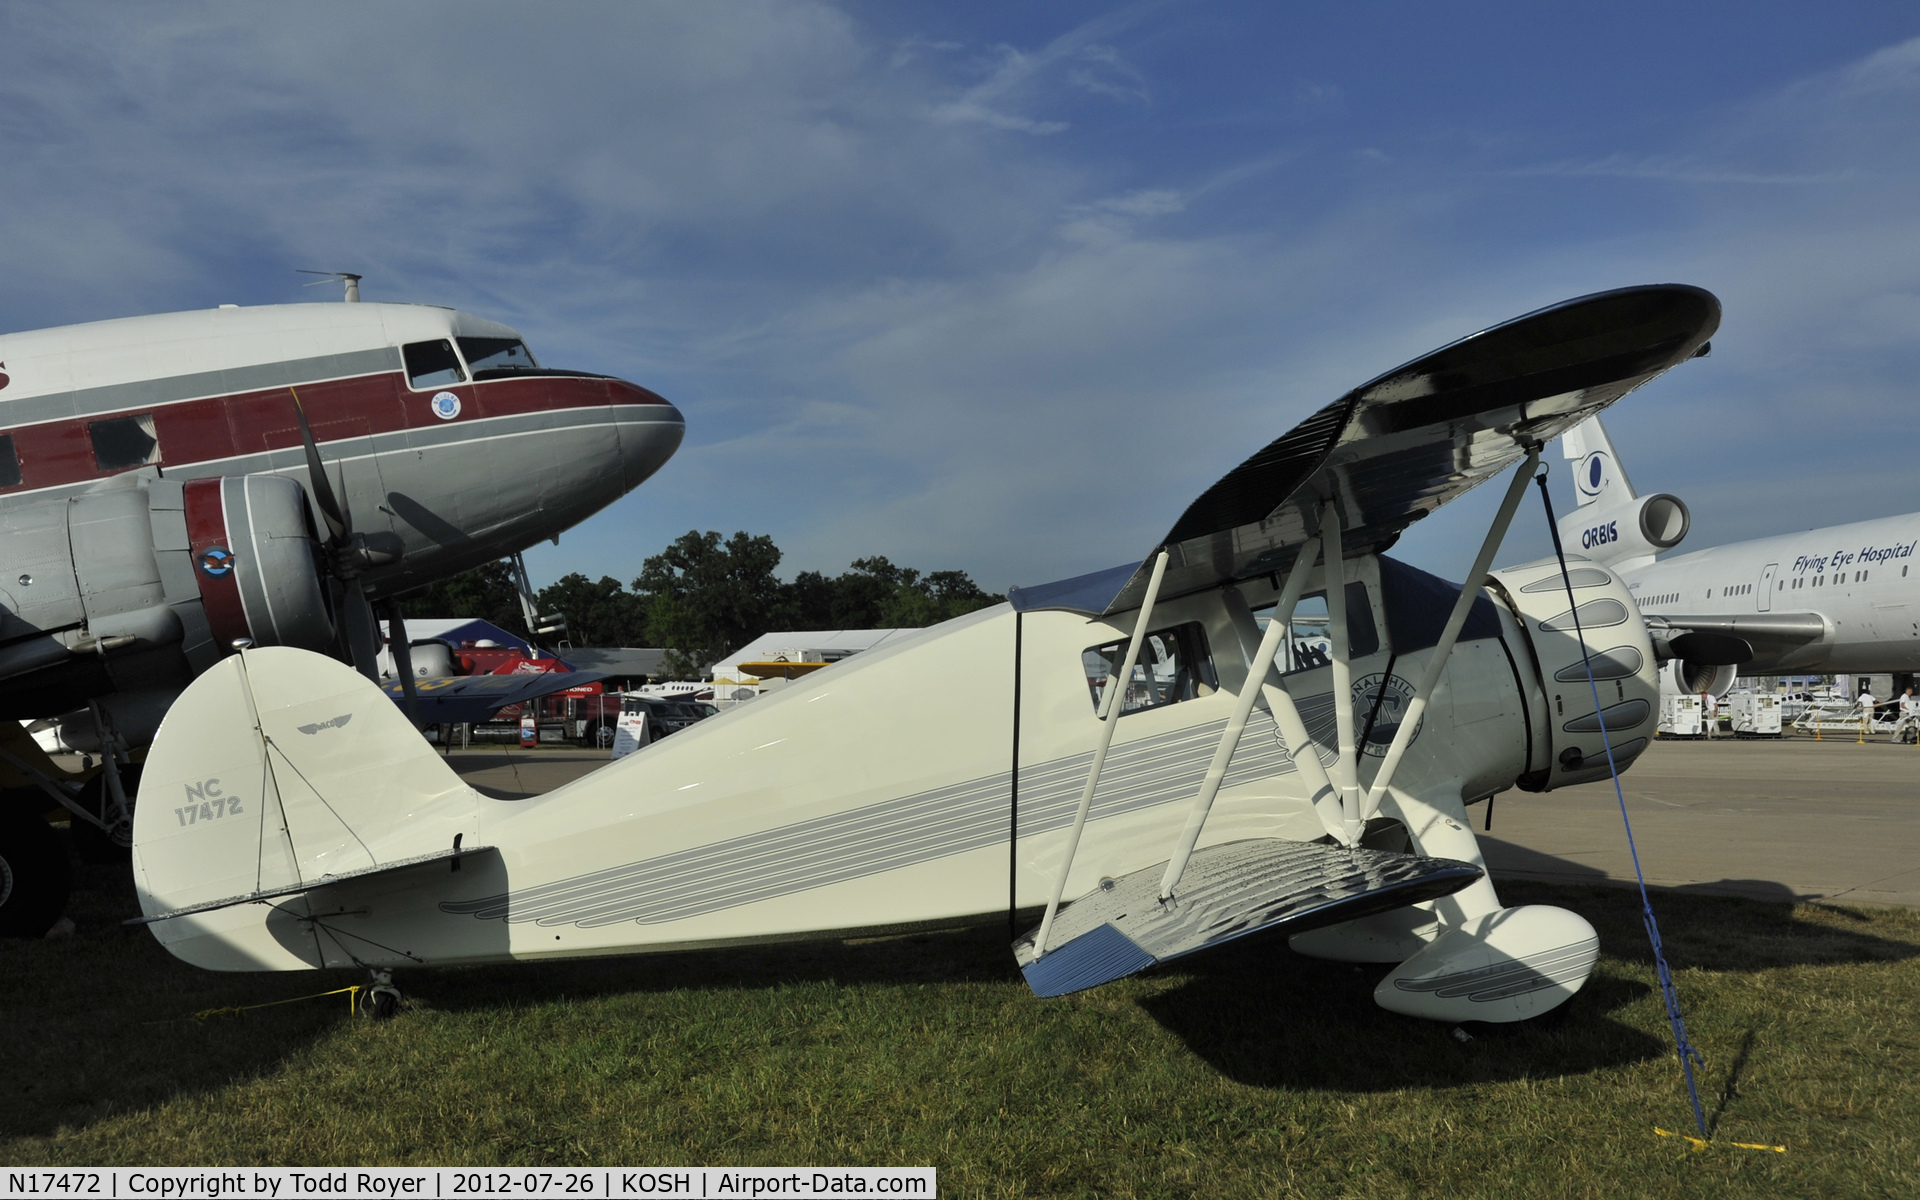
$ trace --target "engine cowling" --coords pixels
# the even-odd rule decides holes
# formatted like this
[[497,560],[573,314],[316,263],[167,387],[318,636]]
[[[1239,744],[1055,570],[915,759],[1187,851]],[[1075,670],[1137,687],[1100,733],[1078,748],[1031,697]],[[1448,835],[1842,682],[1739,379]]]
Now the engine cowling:
[[1609,565],[1636,559],[1648,559],[1681,543],[1690,527],[1690,514],[1684,502],[1670,494],[1662,493],[1637,498],[1626,504],[1596,511],[1597,505],[1576,510],[1558,521],[1560,536],[1568,555],[1578,554],[1594,562]]
[[[1520,622],[1540,692],[1529,702],[1534,741],[1536,770],[1516,781],[1523,790],[1544,791],[1608,777],[1608,744],[1615,764],[1622,769],[1648,747],[1658,722],[1659,686],[1652,642],[1632,595],[1617,575],[1591,562],[1570,558],[1565,579],[1556,560],[1548,559],[1491,573],[1496,593]],[[1568,601],[1569,584],[1579,616],[1577,637],[1574,611]],[[1597,712],[1593,702],[1596,690],[1601,703]]]
[[183,487],[183,509],[192,567],[212,636],[223,650],[242,638],[261,646],[280,645],[324,652],[333,642],[334,631],[318,547],[303,488],[294,480],[272,475],[241,475],[189,481]]
[[235,639],[326,651],[334,640],[324,566],[301,484],[279,476],[253,475],[186,481],[133,473],[107,480],[88,492],[9,510],[0,521],[0,554],[12,573],[0,583],[0,679],[32,679],[30,686],[12,688],[2,716],[51,718],[96,699],[111,717],[122,706],[130,728],[146,725],[138,696],[174,693],[232,649]]

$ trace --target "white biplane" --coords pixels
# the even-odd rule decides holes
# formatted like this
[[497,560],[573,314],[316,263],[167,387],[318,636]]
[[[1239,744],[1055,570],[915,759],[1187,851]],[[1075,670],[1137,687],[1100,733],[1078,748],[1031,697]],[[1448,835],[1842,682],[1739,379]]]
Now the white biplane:
[[[844,661],[534,799],[491,800],[461,782],[376,687],[339,662],[284,646],[245,650],[210,669],[173,705],[148,760],[134,837],[141,918],[180,959],[214,970],[372,969],[384,1006],[395,1000],[385,973],[399,967],[647,952],[949,926],[1017,911],[1042,915],[1012,952],[1036,995],[1067,994],[1250,934],[1287,935],[1300,953],[1396,965],[1375,991],[1385,1008],[1440,1020],[1515,1021],[1553,1009],[1584,985],[1599,952],[1591,925],[1558,907],[1503,907],[1471,832],[1465,806],[1511,787],[1537,792],[1603,778],[1646,748],[1658,718],[1657,651],[1623,582],[1584,560],[1488,571],[1545,442],[1699,352],[1719,323],[1719,302],[1699,288],[1660,284],[1585,296],[1491,328],[1388,373],[1316,412],[1209,488],[1142,563],[1011,593],[1011,600]],[[1382,555],[1414,520],[1518,462],[1518,470],[1462,589]],[[1281,653],[1312,598],[1324,598],[1324,652]]]

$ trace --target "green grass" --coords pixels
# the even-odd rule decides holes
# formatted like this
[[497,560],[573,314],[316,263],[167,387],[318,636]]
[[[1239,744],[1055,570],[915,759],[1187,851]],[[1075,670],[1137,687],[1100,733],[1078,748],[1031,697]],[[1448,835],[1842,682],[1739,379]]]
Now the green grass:
[[1692,1127],[1632,893],[1505,883],[1507,902],[1555,902],[1588,915],[1609,955],[1557,1026],[1455,1043],[1444,1027],[1384,1014],[1369,999],[1380,972],[1298,958],[1277,944],[1242,944],[1198,961],[1060,1001],[1033,1000],[1012,968],[1004,927],[856,943],[409,973],[402,1017],[382,1025],[351,1019],[340,996],[195,1022],[197,1010],[297,996],[359,981],[345,974],[221,976],[178,965],[143,931],[113,924],[133,903],[117,873],[90,867],[76,900],[79,936],[54,943],[0,943],[0,999],[7,1034],[0,1062],[0,1159],[12,1164],[517,1164],[936,1165],[944,1195],[1233,1196],[1911,1196],[1920,1190],[1920,914],[1822,909],[1665,893],[1655,898],[1694,1037],[1708,1057],[1700,1088],[1720,1140],[1787,1144],[1785,1156],[1719,1146],[1698,1155],[1652,1131]]

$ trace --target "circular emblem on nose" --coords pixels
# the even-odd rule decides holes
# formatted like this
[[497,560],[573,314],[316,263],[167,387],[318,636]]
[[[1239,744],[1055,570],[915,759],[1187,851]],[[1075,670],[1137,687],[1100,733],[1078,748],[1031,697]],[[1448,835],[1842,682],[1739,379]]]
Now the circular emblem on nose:
[[460,398],[451,392],[443,391],[435,394],[431,401],[431,407],[435,416],[443,420],[452,420],[460,414],[461,404]]
[[232,571],[234,557],[231,551],[225,547],[216,545],[201,552],[197,561],[202,571],[209,576],[217,578],[225,576]]

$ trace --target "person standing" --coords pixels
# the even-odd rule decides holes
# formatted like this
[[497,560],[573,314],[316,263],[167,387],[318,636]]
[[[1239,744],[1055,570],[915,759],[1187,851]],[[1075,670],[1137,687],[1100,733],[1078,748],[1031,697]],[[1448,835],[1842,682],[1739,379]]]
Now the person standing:
[[1864,742],[1867,734],[1871,728],[1871,723],[1874,715],[1876,702],[1872,694],[1870,681],[1863,681],[1858,699],[1858,704],[1861,715],[1861,736],[1860,740]]
[[1916,729],[1916,738],[1920,741],[1920,698],[1915,698],[1913,686],[1908,686],[1899,699],[1899,716],[1890,740],[1898,743],[1908,729]]

